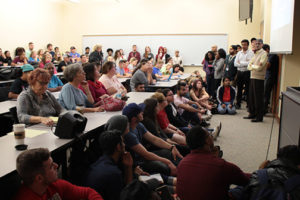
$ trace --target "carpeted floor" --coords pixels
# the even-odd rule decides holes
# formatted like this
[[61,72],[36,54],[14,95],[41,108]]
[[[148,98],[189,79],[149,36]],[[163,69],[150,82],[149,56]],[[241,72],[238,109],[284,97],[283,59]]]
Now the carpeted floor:
[[[271,114],[267,114],[264,118],[264,121],[261,123],[253,123],[247,119],[243,119],[243,117],[248,115],[244,103],[241,110],[237,110],[237,114],[232,116],[228,115],[214,115],[210,122],[211,122],[211,127],[214,127],[220,120],[222,123],[222,129],[220,135],[214,145],[220,145],[224,153],[223,157],[224,159],[237,165],[245,172],[252,172],[259,168],[258,167],[266,158],[269,144],[273,118]],[[279,124],[275,118],[274,123],[273,132],[271,138],[270,147],[268,155],[268,160],[276,159],[277,148],[279,129]]]

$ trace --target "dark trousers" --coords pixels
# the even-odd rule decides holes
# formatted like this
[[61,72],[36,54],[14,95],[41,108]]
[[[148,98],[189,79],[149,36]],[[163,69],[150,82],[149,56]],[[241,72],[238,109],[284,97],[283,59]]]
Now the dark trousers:
[[244,72],[238,71],[237,74],[237,79],[236,81],[238,90],[237,93],[237,104],[239,105],[241,104],[242,96],[242,92],[245,84],[245,91],[246,99],[248,99],[249,90],[250,76],[250,71],[246,71]]
[[251,80],[250,85],[250,89],[248,97],[248,104],[250,116],[254,116],[257,118],[255,119],[261,120],[263,119],[264,111],[264,80],[252,79]]
[[272,90],[274,86],[275,82],[272,77],[268,77],[270,78],[266,78],[264,84],[264,91],[265,89],[264,98],[264,111],[268,112],[266,111],[268,111],[268,106],[270,103],[270,99]]
[[192,112],[190,112],[185,110],[182,114],[181,117],[186,121],[193,124],[194,125],[199,125],[201,122],[197,114],[198,113]]
[[209,75],[206,77],[207,85],[207,91],[210,96],[213,96],[214,94],[214,89],[215,91],[214,87],[215,89],[214,84],[214,77],[213,75]]
[[216,98],[217,91],[219,86],[221,85],[221,80],[223,79],[215,79],[214,83],[215,81],[214,88],[214,98]]

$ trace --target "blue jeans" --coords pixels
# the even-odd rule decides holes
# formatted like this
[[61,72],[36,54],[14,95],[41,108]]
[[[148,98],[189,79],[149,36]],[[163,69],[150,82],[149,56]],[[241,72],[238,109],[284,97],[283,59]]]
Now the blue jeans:
[[234,107],[233,104],[231,109],[229,106],[231,103],[229,102],[225,102],[223,103],[227,106],[224,108],[223,109],[222,104],[219,104],[217,109],[218,109],[219,114],[226,114],[224,113],[228,112],[228,114],[232,115],[236,113],[235,105]]

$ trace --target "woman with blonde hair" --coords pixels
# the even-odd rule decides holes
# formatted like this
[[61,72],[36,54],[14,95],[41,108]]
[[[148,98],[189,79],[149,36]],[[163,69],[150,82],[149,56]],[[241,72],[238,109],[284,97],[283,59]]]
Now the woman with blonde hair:
[[89,58],[89,62],[91,63],[94,62],[98,63],[102,65],[103,59],[103,57],[102,46],[98,44],[96,45],[95,45],[93,50],[95,50],[90,54]]
[[129,71],[129,73],[132,73],[135,68],[136,68],[138,61],[135,57],[132,57],[130,60],[128,67]]

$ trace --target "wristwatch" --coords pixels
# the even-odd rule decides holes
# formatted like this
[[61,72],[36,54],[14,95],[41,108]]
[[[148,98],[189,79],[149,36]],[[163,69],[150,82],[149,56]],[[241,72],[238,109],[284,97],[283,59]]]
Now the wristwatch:
[[171,152],[175,146],[176,145],[172,144],[170,150]]

